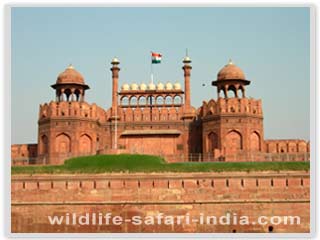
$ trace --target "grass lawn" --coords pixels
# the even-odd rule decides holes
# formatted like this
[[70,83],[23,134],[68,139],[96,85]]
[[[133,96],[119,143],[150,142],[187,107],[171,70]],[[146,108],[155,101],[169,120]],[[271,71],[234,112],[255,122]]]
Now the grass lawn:
[[309,162],[230,162],[200,162],[172,163],[166,163],[162,158],[148,155],[136,155],[123,154],[119,155],[104,155],[88,156],[69,159],[62,165],[54,166],[50,165],[42,166],[16,166],[12,167],[12,174],[63,173],[94,173],[117,172],[211,172],[234,171],[264,171],[271,170],[275,171],[288,170],[309,170],[310,165]]
[[172,163],[166,163],[162,158],[148,155],[136,155],[122,154],[120,155],[104,155],[88,156],[69,159],[62,165],[29,166],[16,166],[12,167],[12,174],[30,174],[63,173],[95,173],[118,172],[208,172],[237,171],[264,171],[271,170],[275,171],[288,170],[309,170],[310,165],[309,162],[240,162],[236,163],[232,162],[200,162]]

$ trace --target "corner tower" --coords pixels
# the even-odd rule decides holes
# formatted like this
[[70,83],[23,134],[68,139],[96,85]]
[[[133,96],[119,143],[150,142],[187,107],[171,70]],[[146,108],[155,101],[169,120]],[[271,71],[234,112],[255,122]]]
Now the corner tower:
[[37,162],[47,164],[62,164],[67,159],[72,157],[88,155],[93,155],[100,151],[102,147],[100,143],[102,136],[100,136],[101,130],[101,124],[104,120],[106,112],[95,104],[89,104],[84,100],[85,92],[90,87],[85,83],[84,78],[71,64],[63,72],[58,75],[56,83],[50,86],[55,90],[55,101],[40,105],[38,125],[38,155]]
[[212,85],[217,87],[217,93],[218,99],[220,96],[220,92],[223,91],[225,99],[226,98],[228,98],[228,92],[231,91],[234,93],[234,97],[237,98],[239,97],[239,92],[240,90],[242,94],[242,98],[245,98],[245,86],[249,85],[250,81],[245,79],[245,75],[243,71],[237,66],[233,63],[231,59],[230,59],[228,64],[223,67],[219,72],[217,76],[217,80],[213,81]]
[[[212,81],[212,85],[217,87],[217,100],[212,99],[208,102],[204,102],[201,108],[200,114],[202,119],[203,125],[202,137],[203,145],[203,152],[209,154],[213,154],[215,158],[220,157],[227,161],[253,161],[260,157],[264,149],[263,124],[263,117],[261,100],[251,99],[246,98],[246,91],[245,87],[249,85],[250,81],[246,79],[244,72],[230,60],[228,64],[223,67],[218,73],[216,80]],[[223,91],[223,98],[219,95]]]

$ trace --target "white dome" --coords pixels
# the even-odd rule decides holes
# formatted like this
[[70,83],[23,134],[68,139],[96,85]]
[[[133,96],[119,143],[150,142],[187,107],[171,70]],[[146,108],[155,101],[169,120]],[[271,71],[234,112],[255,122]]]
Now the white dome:
[[157,84],[157,90],[163,90],[164,88],[164,84],[160,82],[160,83]]
[[191,58],[188,56],[186,56],[183,60],[184,63],[191,63]]
[[140,90],[146,90],[147,89],[147,85],[143,83],[141,84],[140,85]]
[[181,90],[181,84],[177,82],[174,84],[174,89],[177,90]]
[[155,84],[151,83],[149,83],[148,88],[150,90],[155,90],[156,88]]
[[126,84],[126,83],[122,85],[121,89],[125,91],[131,90],[130,89],[130,88],[129,84]]
[[131,90],[138,90],[138,85],[136,83],[132,83],[134,84],[131,84]]
[[172,90],[173,88],[173,87],[172,83],[168,82],[167,82],[165,86],[166,88],[166,90]]
[[116,58],[113,58],[111,64],[119,64],[120,63],[118,58],[114,57]]

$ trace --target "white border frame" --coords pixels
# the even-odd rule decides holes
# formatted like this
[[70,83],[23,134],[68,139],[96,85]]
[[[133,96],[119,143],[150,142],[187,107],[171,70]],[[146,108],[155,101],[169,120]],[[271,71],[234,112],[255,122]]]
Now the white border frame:
[[[316,27],[316,17],[315,19],[316,10],[315,5],[309,4],[292,4],[276,3],[278,2],[258,4],[254,1],[250,3],[235,4],[229,0],[222,2],[203,1],[200,3],[188,0],[181,2],[174,2],[167,0],[152,3],[146,2],[117,1],[111,0],[107,2],[99,0],[94,3],[89,3],[83,0],[65,2],[61,0],[53,2],[44,3],[40,0],[33,1],[28,3],[21,0],[11,3],[6,0],[0,4],[4,5],[2,9],[4,14],[2,26],[4,29],[4,37],[2,46],[4,54],[1,65],[3,74],[2,88],[0,87],[1,92],[4,97],[1,101],[0,109],[4,117],[0,130],[3,134],[3,138],[0,139],[0,144],[2,148],[2,160],[4,163],[3,170],[9,169],[9,171],[4,171],[4,175],[0,179],[4,181],[4,200],[1,206],[0,211],[5,213],[6,220],[1,218],[0,225],[5,227],[3,233],[8,237],[22,237],[33,238],[37,237],[52,238],[52,237],[89,238],[141,238],[145,237],[160,238],[228,238],[256,238],[256,237],[269,239],[279,237],[284,238],[316,237],[316,177],[319,178],[316,174],[316,167],[320,168],[316,164],[317,149],[320,148],[315,136],[319,136],[319,129],[316,129],[316,119],[318,119],[318,112],[316,108],[319,102],[319,97],[316,97],[316,89],[319,93],[319,87],[316,83]],[[150,233],[96,233],[88,234],[84,233],[79,237],[79,233],[47,234],[38,233],[34,234],[22,233],[10,233],[11,217],[10,190],[10,183],[11,177],[10,173],[11,159],[10,153],[11,141],[11,80],[11,61],[11,27],[10,23],[11,19],[10,11],[11,7],[53,7],[58,7],[200,7],[298,7],[310,7],[310,135],[311,163],[310,176],[311,182],[310,189],[311,193],[310,198],[311,203],[310,216],[310,233],[283,233],[285,234],[277,233],[212,233]]]

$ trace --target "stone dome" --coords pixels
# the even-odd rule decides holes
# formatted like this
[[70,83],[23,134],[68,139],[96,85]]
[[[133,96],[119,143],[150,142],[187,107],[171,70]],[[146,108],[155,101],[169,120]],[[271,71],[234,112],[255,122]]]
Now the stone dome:
[[219,72],[217,76],[217,80],[235,80],[233,79],[240,80],[245,80],[245,75],[244,73],[238,66],[234,65],[232,61],[230,60],[228,64],[223,67]]
[[146,90],[147,89],[147,85],[143,83],[141,84],[140,85],[140,90]]
[[164,88],[164,84],[160,82],[160,83],[157,84],[157,90],[163,90]]
[[150,90],[155,90],[156,88],[155,84],[153,83],[149,83],[148,88]]
[[138,90],[138,85],[136,83],[132,83],[131,86],[131,90]]
[[173,88],[176,90],[181,90],[181,84],[177,82],[173,85]]
[[57,78],[56,84],[78,84],[85,85],[84,79],[82,75],[77,71],[74,68],[71,64],[65,69],[65,71],[59,74]]
[[173,87],[172,83],[168,82],[167,82],[165,86],[166,90],[172,90],[173,88]]
[[131,90],[130,89],[130,88],[129,84],[126,83],[122,85],[121,89],[125,91]]

